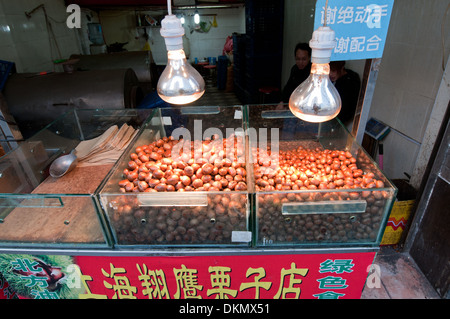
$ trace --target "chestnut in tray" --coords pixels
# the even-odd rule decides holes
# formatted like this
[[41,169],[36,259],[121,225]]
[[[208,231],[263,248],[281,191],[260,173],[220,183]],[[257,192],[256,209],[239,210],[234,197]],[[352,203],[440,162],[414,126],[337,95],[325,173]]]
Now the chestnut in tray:
[[165,137],[149,144],[136,147],[135,152],[131,154],[128,166],[123,172],[124,178],[118,185],[122,193],[173,192],[191,192],[198,191],[221,192],[206,195],[208,205],[195,207],[191,206],[163,206],[141,207],[136,196],[119,196],[115,202],[115,208],[110,214],[110,219],[114,226],[118,243],[126,245],[182,245],[231,244],[232,231],[247,231],[247,195],[237,191],[247,191],[247,174],[245,166],[245,153],[242,139],[233,135],[224,140],[220,139],[216,136],[202,142],[176,140],[172,137]]
[[180,207],[161,206],[157,207],[139,207],[136,197],[122,196],[117,199],[117,209],[109,216],[114,226],[119,245],[182,245],[231,244],[232,231],[247,231],[247,219],[246,194],[234,192],[221,192],[223,193],[207,196],[207,205],[194,207],[190,206]]
[[[247,173],[245,167],[244,157],[245,153],[242,142],[233,135],[225,139],[214,138],[203,141],[199,144],[190,141],[176,140],[172,137],[165,137],[149,144],[140,146],[135,149],[135,153],[131,154],[128,166],[123,173],[125,178],[119,182],[120,192],[157,192],[190,191],[247,191]],[[184,150],[186,146],[190,153],[177,152]],[[176,157],[171,151],[177,147]],[[227,151],[231,145],[232,157]]]
[[[376,240],[384,214],[387,201],[392,194],[384,190],[384,182],[376,177],[374,173],[368,170],[368,165],[363,164],[365,171],[358,167],[357,161],[349,151],[324,150],[319,148],[309,149],[298,147],[285,151],[280,151],[276,155],[277,165],[273,166],[274,157],[270,152],[259,154],[258,160],[254,165],[258,207],[256,212],[258,224],[257,232],[259,244],[268,245],[274,244],[299,243],[308,244],[321,243],[372,242]],[[300,203],[350,201],[362,200],[367,203],[365,212],[333,213],[322,213],[282,215],[282,205],[288,203]],[[252,149],[253,155],[258,154],[258,149]],[[288,192],[293,190],[304,190],[304,192]]]
[[[210,191],[219,193],[207,194],[207,207],[140,207],[136,196],[122,196],[117,199],[116,208],[110,216],[120,244],[192,245],[217,244],[231,244],[231,232],[247,230],[247,196],[234,191],[247,191],[248,178],[245,163],[245,151],[240,137],[231,136],[226,139],[214,138],[199,142],[176,140],[172,137],[165,137],[149,144],[137,147],[131,155],[127,168],[123,171],[124,179],[118,185],[122,193]],[[356,241],[374,241],[378,234],[390,193],[383,190],[384,184],[365,164],[356,160],[350,152],[315,148],[292,147],[276,152],[267,151],[262,152],[257,148],[251,149],[257,205],[256,215],[258,243],[336,243]],[[288,216],[282,215],[282,204],[291,203],[364,200],[367,204],[365,212],[336,214],[303,214]],[[232,152],[227,152],[231,144]],[[364,165],[363,170],[358,165]]]
[[[277,164],[273,165],[274,156],[268,152],[259,154],[258,160],[254,165],[256,189],[258,191],[292,190],[339,189],[364,188],[384,188],[383,181],[375,179],[375,174],[371,172],[365,172],[356,165],[357,161],[349,151],[341,151],[317,149],[307,149],[301,147],[286,151],[280,151],[275,155]],[[258,154],[258,149],[252,149],[253,154]]]

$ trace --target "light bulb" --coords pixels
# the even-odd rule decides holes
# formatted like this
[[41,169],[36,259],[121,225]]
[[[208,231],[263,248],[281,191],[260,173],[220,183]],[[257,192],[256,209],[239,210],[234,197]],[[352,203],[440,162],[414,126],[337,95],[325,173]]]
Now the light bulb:
[[195,101],[203,95],[205,91],[205,83],[203,77],[187,62],[184,50],[180,48],[179,50],[169,51],[168,54],[168,63],[158,82],[157,89],[158,95],[165,101],[172,104],[187,104]]
[[199,24],[200,22],[200,17],[198,11],[195,11],[194,18],[194,20],[195,24]]
[[184,34],[184,29],[181,24],[181,21],[173,15],[167,15],[161,22],[161,34],[165,39],[166,46],[168,51],[168,60],[167,65],[160,77],[157,86],[157,94],[166,102],[179,105],[191,103],[199,99],[205,93],[205,83],[203,77],[187,62],[185,53],[183,49],[183,42],[182,38]]
[[327,121],[332,119],[337,116],[341,109],[341,99],[339,94],[329,77],[330,67],[328,63],[324,64],[318,64],[312,63],[311,72],[310,76],[295,89],[290,98],[289,103],[289,107],[292,113],[297,117],[305,121],[314,123]]
[[339,94],[329,77],[330,69],[329,63],[332,51],[336,45],[335,32],[327,26],[323,26],[314,31],[310,44],[312,50],[311,55],[311,73],[308,78],[297,87],[291,95],[289,102],[289,108],[293,114],[304,121],[316,123],[323,122],[330,120],[337,116],[341,109],[342,102]]

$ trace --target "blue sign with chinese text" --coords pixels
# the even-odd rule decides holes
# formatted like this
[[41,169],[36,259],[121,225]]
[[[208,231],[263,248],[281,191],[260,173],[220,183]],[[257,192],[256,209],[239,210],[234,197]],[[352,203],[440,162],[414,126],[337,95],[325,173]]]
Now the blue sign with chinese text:
[[[327,25],[335,31],[336,35],[337,44],[331,56],[331,61],[381,58],[383,53],[391,15],[394,0],[329,0],[326,15]],[[318,0],[316,4],[316,12],[315,17],[314,30],[323,25],[325,17],[325,8],[326,0]]]

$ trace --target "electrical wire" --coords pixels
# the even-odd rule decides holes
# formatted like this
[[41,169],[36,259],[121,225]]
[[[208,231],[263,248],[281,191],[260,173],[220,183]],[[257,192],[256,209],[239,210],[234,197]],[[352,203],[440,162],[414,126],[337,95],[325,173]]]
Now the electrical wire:
[[324,27],[327,26],[327,14],[328,0],[326,0],[324,11],[324,23],[323,25]]
[[168,11],[168,15],[172,15],[171,0],[167,0]]
[[[31,19],[33,14],[41,8],[43,12],[48,36],[50,53],[52,61],[54,60],[52,46],[52,40],[53,40],[58,56],[59,59],[62,59],[61,51],[58,44],[57,39],[52,26],[50,22],[50,18],[48,15],[44,4],[40,4],[40,5],[36,7],[32,10],[28,12],[25,12],[25,16],[26,15],[28,19]],[[54,66],[53,69],[54,71]]]

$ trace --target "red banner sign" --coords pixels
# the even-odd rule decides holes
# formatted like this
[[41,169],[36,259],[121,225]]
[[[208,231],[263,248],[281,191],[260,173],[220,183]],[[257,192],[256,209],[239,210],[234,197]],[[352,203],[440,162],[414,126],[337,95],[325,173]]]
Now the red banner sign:
[[79,257],[75,259],[82,273],[81,277],[86,293],[78,295],[80,299],[94,298],[111,299],[260,299],[354,299],[360,298],[368,273],[368,268],[372,263],[376,253],[346,253],[336,254],[220,256],[162,257]]
[[360,298],[368,273],[369,267],[375,258],[375,252],[355,253],[268,255],[198,256],[178,256],[174,257],[162,256],[153,257],[133,256],[123,257],[101,256],[81,256],[77,257],[59,256],[0,255],[0,299],[5,298],[50,299],[356,299]]

